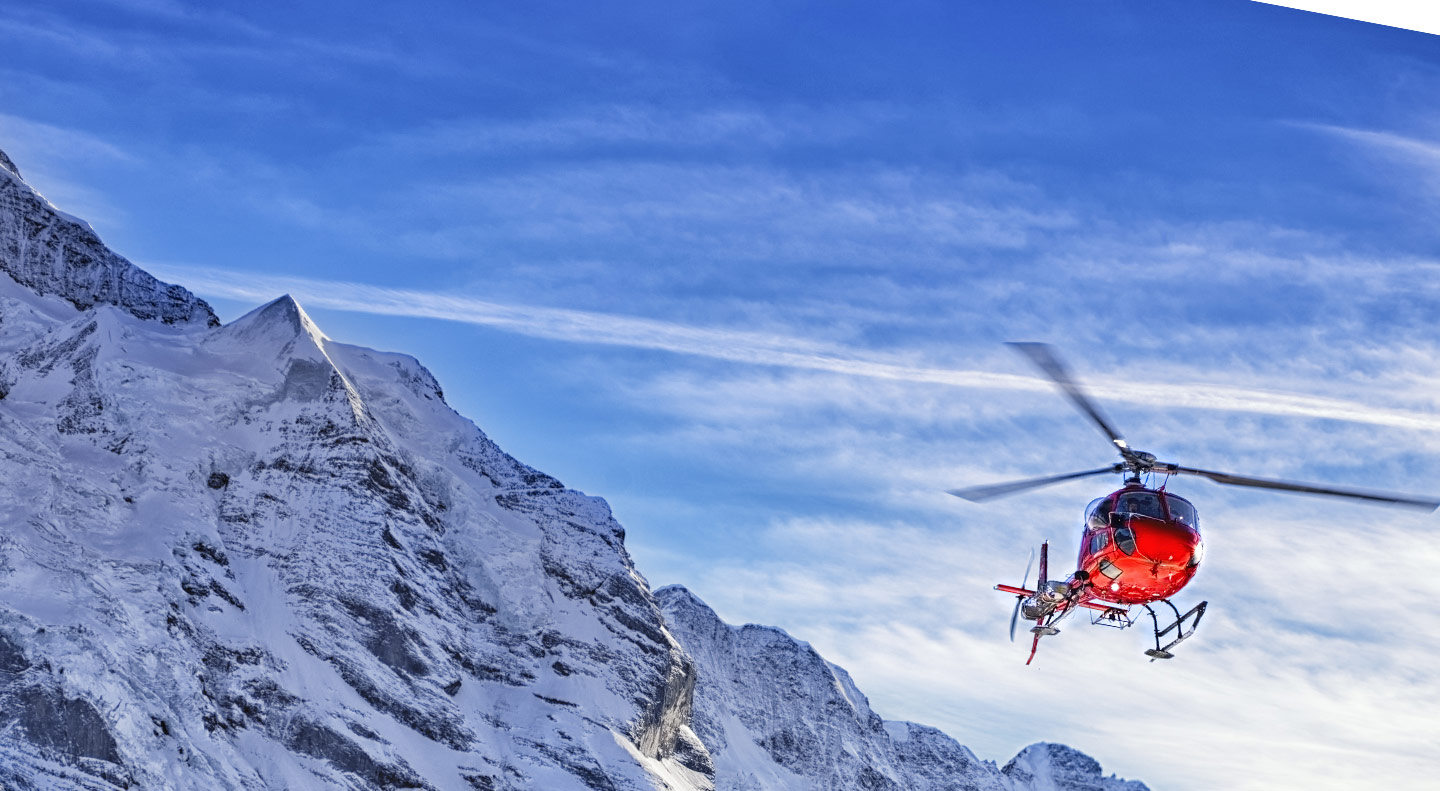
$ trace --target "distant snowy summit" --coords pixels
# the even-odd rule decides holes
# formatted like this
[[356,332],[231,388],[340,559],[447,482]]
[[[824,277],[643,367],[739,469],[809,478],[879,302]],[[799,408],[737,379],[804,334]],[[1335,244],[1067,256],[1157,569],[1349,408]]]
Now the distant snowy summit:
[[998,770],[934,728],[881,720],[845,673],[778,629],[728,626],[682,587],[653,592],[624,549],[624,531],[605,504],[513,459],[447,404],[435,378],[414,358],[338,343],[325,335],[294,300],[283,296],[222,327],[208,305],[181,287],[162,283],[104,247],[89,226],[48,204],[0,151],[0,599],[0,788],[9,791],[209,791],[423,789],[427,791],[877,791],[989,790],[1139,791],[1143,785],[1102,777],[1096,761],[1059,745],[1034,745]]

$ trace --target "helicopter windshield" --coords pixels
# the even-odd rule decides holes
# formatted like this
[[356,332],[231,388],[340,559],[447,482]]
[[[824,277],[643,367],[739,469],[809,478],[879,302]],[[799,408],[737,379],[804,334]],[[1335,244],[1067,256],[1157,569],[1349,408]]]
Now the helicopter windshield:
[[1086,520],[1087,527],[1094,529],[1105,527],[1108,523],[1108,519],[1110,510],[1109,505],[1109,497],[1103,497],[1095,500],[1090,503],[1086,510],[1087,517]]
[[1118,512],[1135,514],[1158,519],[1164,519],[1164,513],[1158,497],[1154,492],[1130,492],[1121,497],[1116,509]]
[[1167,495],[1166,500],[1172,519],[1190,527],[1196,527],[1198,522],[1195,509],[1190,503],[1173,495]]

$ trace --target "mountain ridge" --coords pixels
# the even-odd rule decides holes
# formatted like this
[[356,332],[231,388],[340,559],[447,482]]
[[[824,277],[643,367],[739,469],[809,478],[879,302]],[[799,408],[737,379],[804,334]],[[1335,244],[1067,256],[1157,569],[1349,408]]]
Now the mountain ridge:
[[82,310],[97,304],[114,304],[143,319],[157,319],[165,323],[200,321],[215,327],[220,322],[208,304],[182,287],[163,283],[106,247],[87,223],[59,210],[25,182],[11,159],[0,149],[0,270],[40,295],[57,294]]

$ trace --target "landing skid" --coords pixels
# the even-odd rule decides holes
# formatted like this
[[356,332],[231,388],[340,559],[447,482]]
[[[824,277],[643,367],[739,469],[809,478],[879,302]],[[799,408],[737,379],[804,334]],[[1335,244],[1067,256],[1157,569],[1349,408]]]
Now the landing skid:
[[[1151,614],[1154,625],[1156,643],[1155,647],[1144,652],[1152,660],[1173,658],[1172,649],[1181,642],[1187,639],[1193,634],[1205,612],[1208,602],[1203,601],[1183,615],[1168,599],[1160,601],[1172,609],[1176,620],[1162,630],[1159,625],[1158,617],[1153,609],[1148,605],[1142,605]],[[1165,645],[1161,646],[1161,639],[1172,630],[1176,633],[1175,638]]]

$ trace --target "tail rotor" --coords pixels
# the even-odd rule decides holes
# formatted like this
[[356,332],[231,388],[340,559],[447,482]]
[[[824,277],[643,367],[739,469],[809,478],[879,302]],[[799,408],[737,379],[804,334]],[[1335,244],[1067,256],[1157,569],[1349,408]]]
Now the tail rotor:
[[[1014,642],[1014,635],[1021,607],[1024,600],[1024,596],[1017,596],[1017,598],[1010,623],[1010,641]],[[1021,588],[1024,588],[1028,586],[1029,575],[1033,564],[1035,554],[1032,548],[1022,582]]]

